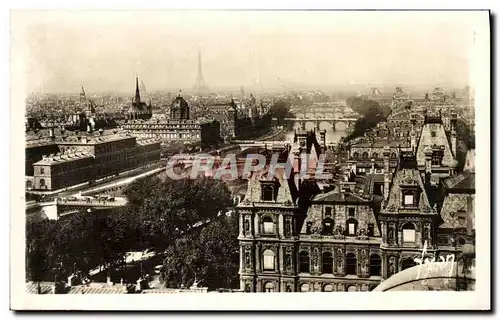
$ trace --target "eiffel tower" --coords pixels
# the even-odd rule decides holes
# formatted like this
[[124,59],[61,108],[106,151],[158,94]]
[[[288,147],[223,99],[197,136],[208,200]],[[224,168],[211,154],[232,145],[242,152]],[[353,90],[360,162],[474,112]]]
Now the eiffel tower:
[[197,93],[207,93],[210,91],[204,80],[202,70],[201,53],[199,50],[198,55],[198,73],[196,83],[194,87],[194,91]]

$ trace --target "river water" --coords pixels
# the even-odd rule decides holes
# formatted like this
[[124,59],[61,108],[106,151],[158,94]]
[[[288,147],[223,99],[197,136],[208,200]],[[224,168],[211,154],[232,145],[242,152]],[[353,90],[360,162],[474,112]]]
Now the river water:
[[[326,135],[326,141],[327,143],[338,142],[341,138],[346,136],[346,131],[344,130],[337,131],[327,130]],[[289,141],[293,141],[294,133],[294,131],[290,130],[286,132],[286,140]]]

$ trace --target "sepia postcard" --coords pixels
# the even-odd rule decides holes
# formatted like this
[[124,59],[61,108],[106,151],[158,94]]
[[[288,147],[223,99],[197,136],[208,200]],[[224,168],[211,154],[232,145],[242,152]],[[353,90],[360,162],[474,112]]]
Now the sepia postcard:
[[490,219],[490,13],[486,11],[205,11],[183,10],[127,11],[17,11],[11,11],[11,30],[10,307],[17,310],[489,310],[491,294]]

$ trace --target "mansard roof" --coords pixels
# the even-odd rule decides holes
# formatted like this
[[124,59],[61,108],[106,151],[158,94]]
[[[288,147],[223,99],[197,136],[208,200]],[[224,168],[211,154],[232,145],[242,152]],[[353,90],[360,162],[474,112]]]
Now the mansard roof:
[[[437,211],[431,207],[421,175],[416,166],[416,159],[412,152],[403,151],[400,156],[400,161],[399,166],[393,177],[387,201],[382,209],[382,213],[395,214],[437,214]],[[420,197],[418,203],[418,208],[402,208],[402,188],[417,188],[420,192]]]
[[[444,154],[442,164],[444,166],[450,167],[453,165],[454,157],[451,150],[450,144],[447,137],[443,124],[440,122],[430,122],[432,123],[427,123],[423,126],[419,140],[416,154],[418,166],[425,166],[425,149],[428,147],[439,146],[444,146]],[[432,132],[435,132],[434,137]]]
[[[248,188],[244,199],[238,206],[239,208],[252,207],[256,206],[277,208],[282,207],[296,207],[296,201],[298,197],[298,192],[293,180],[286,178],[285,169],[283,168],[275,168],[275,177],[270,178],[268,174],[270,170],[267,168],[253,174],[248,181]],[[275,182],[278,187],[278,192],[275,201],[262,201],[262,183],[268,182]]]
[[370,199],[363,197],[352,192],[342,192],[337,188],[333,190],[326,193],[319,194],[315,196],[312,200],[312,202],[317,203],[354,203],[365,204],[370,202]]
[[[445,197],[440,214],[443,221],[439,228],[448,229],[468,229],[469,225],[471,229],[475,229],[474,199],[474,195],[466,194],[450,194]],[[465,219],[459,219],[459,212],[465,212]]]
[[448,192],[456,193],[460,193],[461,190],[466,193],[475,192],[475,173],[468,171],[464,171],[456,175],[447,179],[443,183],[444,187],[446,188]]

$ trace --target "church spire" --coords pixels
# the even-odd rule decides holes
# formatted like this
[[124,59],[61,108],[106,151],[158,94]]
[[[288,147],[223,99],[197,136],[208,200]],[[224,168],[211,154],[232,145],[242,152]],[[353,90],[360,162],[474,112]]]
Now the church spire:
[[86,100],[86,94],[84,88],[83,84],[81,88],[82,90],[80,94],[80,101],[82,102]]
[[139,87],[138,78],[136,75],[136,84],[135,101],[136,103],[140,103],[140,92]]

